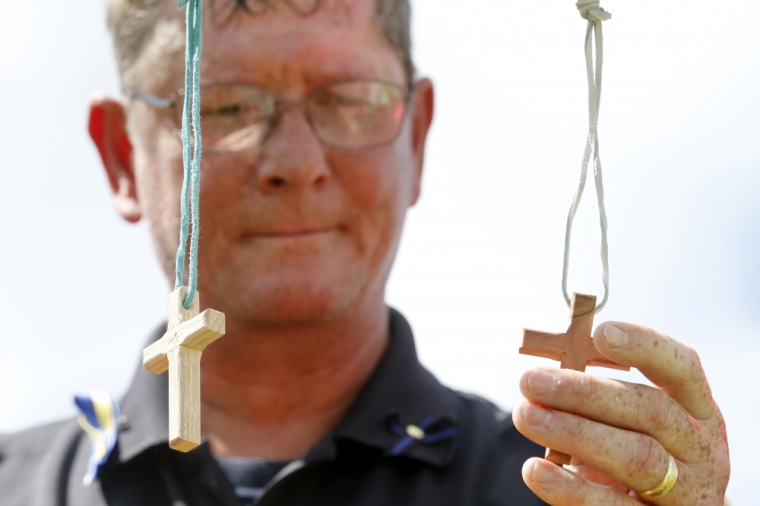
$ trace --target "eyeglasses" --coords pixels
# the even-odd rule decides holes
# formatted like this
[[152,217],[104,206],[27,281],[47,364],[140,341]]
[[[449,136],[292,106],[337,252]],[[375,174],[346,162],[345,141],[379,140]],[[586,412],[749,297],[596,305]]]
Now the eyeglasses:
[[[302,101],[278,101],[271,92],[252,85],[214,84],[201,86],[201,123],[204,153],[237,153],[261,148],[277,123],[278,109],[303,106],[310,126],[317,139],[327,147],[345,150],[369,149],[389,144],[399,135],[413,93],[394,83],[372,80],[337,82],[315,89]],[[138,91],[129,93],[130,97],[141,100],[156,107],[170,109],[177,129],[181,125],[183,92],[179,92],[170,98],[162,98]]]

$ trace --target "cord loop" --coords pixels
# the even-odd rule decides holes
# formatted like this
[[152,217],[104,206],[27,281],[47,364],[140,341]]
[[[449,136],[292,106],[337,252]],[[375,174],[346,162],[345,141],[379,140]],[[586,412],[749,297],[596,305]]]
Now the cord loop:
[[[568,215],[566,227],[562,277],[562,292],[567,304],[571,307],[571,300],[568,289],[571,237],[574,220],[585,188],[589,163],[593,160],[594,179],[596,188],[601,236],[602,281],[604,289],[603,297],[595,309],[596,314],[602,310],[608,302],[609,294],[609,277],[607,219],[604,201],[604,190],[602,174],[602,166],[599,152],[598,125],[602,83],[603,49],[602,20],[610,18],[610,14],[599,7],[599,0],[579,0],[576,5],[584,18],[588,19],[584,49],[585,53],[588,88],[589,124],[587,139],[583,157],[579,184]],[[595,45],[596,59],[592,54]]]

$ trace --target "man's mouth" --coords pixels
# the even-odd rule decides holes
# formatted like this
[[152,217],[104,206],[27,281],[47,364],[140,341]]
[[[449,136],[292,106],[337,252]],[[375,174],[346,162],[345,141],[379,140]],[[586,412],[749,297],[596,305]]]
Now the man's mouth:
[[316,237],[328,234],[336,230],[336,227],[306,227],[302,228],[289,228],[270,231],[254,232],[245,233],[244,238],[249,239],[263,238],[280,239],[294,239]]

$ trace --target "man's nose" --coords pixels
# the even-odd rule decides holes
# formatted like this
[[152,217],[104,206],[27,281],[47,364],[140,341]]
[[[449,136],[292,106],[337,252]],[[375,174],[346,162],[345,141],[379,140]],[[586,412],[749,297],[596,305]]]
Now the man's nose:
[[263,147],[257,175],[257,184],[264,193],[313,187],[318,188],[325,186],[330,177],[330,170],[325,158],[323,147],[313,132],[301,108],[293,108],[282,112],[268,139]]

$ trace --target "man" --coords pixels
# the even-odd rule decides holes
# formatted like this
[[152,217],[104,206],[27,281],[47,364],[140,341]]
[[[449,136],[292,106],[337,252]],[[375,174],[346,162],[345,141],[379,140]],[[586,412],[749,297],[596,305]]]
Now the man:
[[[166,379],[140,370],[121,405],[125,417],[117,443],[92,486],[82,485],[90,444],[73,421],[40,428],[0,440],[0,503],[14,505],[215,505],[527,505],[547,503],[555,505],[628,505],[648,501],[665,505],[721,505],[730,472],[724,424],[694,350],[647,328],[625,323],[602,324],[593,336],[598,350],[616,361],[639,368],[659,389],[542,367],[526,373],[520,385],[527,400],[509,417],[486,401],[446,389],[416,361],[411,330],[402,315],[385,307],[384,290],[407,211],[419,198],[426,137],[433,117],[433,84],[415,77],[409,49],[409,6],[406,0],[247,1],[217,0],[207,4],[202,77],[204,156],[202,171],[202,237],[199,262],[201,303],[226,313],[227,335],[204,352],[202,366],[202,430],[207,443],[187,454],[172,452],[166,445]],[[128,221],[146,220],[168,282],[173,283],[182,169],[177,107],[183,74],[183,16],[173,0],[109,0],[109,16],[126,99],[97,98],[91,105],[90,129],[112,187],[116,209]],[[545,445],[576,456],[572,472],[537,458]],[[675,466],[679,472],[674,488],[659,500],[645,493],[658,486]]]

